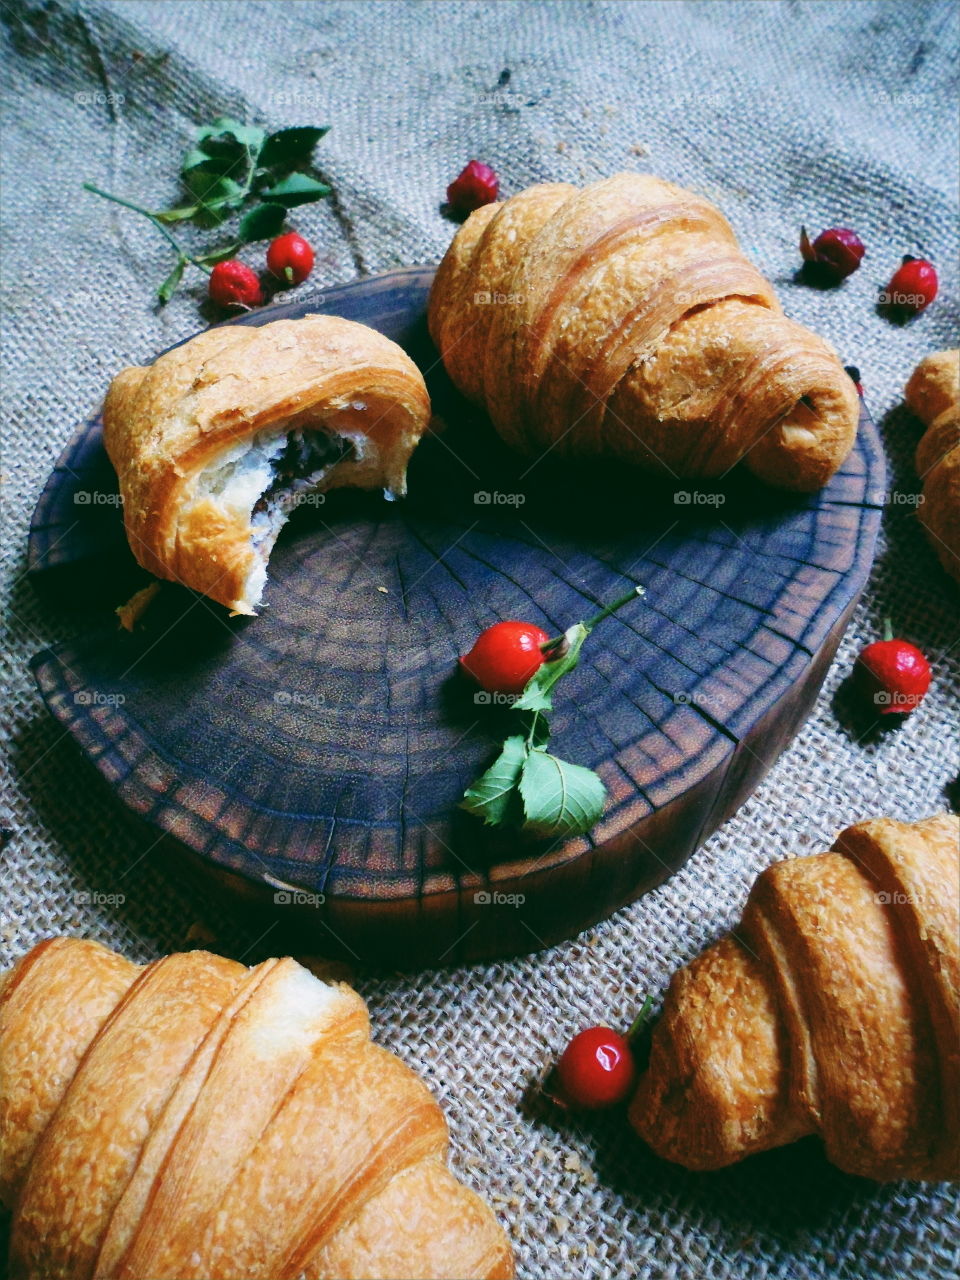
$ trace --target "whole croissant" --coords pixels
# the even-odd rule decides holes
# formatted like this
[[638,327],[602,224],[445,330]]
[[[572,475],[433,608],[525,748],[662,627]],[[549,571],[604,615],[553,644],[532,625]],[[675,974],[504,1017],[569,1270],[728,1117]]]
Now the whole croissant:
[[324,984],[291,959],[269,960],[251,969],[205,952],[174,954],[141,968],[90,941],[58,937],[38,945],[6,975],[0,988],[0,1147],[3,1202],[12,1208],[10,1280],[215,1280],[359,1277],[512,1277],[512,1251],[484,1201],[454,1178],[445,1163],[446,1129],[440,1109],[421,1080],[395,1056],[371,1043],[365,1004],[348,986]]
[[112,380],[104,407],[104,446],[118,476],[128,542],[138,562],[157,577],[180,582],[242,614],[255,614],[265,586],[267,561],[282,526],[297,504],[327,490],[346,486],[404,494],[408,461],[430,419],[430,400],[418,367],[397,344],[365,325],[332,316],[310,315],[298,320],[278,320],[258,327],[229,325],[211,329],[160,356],[150,367],[127,367]]
[[953,349],[931,354],[920,362],[906,385],[905,398],[908,405],[927,427],[916,449],[916,467],[923,484],[923,502],[917,511],[943,567],[960,582],[960,351]]
[[763,872],[752,889],[741,924],[673,978],[652,1041],[651,1059],[629,1109],[632,1125],[657,1153],[690,1169],[711,1170],[815,1132],[821,1135],[829,1160],[847,1172],[878,1180],[960,1177],[960,822],[945,813],[912,825],[886,819],[863,822],[840,833],[832,852],[778,863]]
[[453,383],[486,410],[505,441],[527,452],[614,456],[676,475],[719,477],[740,461],[766,482],[796,490],[819,489],[841,465],[853,445],[860,413],[856,389],[826,342],[784,316],[771,286],[742,254],[729,223],[708,200],[651,176],[622,173],[579,190],[564,183],[537,185],[505,201],[475,210],[458,232],[439,267],[429,302],[429,329]]

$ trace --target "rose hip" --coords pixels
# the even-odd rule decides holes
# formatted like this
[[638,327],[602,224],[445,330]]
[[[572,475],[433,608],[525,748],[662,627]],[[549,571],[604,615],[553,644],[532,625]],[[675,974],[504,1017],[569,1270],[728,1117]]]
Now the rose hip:
[[893,275],[885,293],[881,295],[881,301],[896,314],[907,316],[918,314],[931,304],[938,293],[938,276],[933,264],[927,260],[905,255],[900,266]]
[[497,623],[483,631],[468,654],[459,659],[461,668],[489,693],[520,694],[529,680],[545,660],[541,647],[550,639],[543,630],[532,624],[512,620]]
[[823,231],[811,244],[805,228],[801,227],[800,249],[807,272],[818,282],[828,285],[838,284],[858,268],[865,252],[864,244],[853,230],[846,228],[833,228]]
[[499,179],[492,167],[473,159],[465,167],[458,176],[447,188],[447,200],[454,211],[461,214],[467,214],[482,206],[496,201],[499,193]]
[[272,274],[289,285],[299,284],[309,276],[313,268],[315,258],[313,249],[307,240],[295,232],[289,232],[274,239],[267,250],[267,265]]
[[895,714],[906,715],[916,709],[929,689],[931,681],[931,669],[925,656],[917,647],[906,641],[889,637],[865,646],[857,658],[856,671],[860,685],[866,696],[871,698],[878,712],[884,715]]
[[229,259],[214,265],[210,275],[208,285],[209,297],[220,307],[240,306],[250,308],[260,306],[264,300],[259,278],[251,268],[237,259]]

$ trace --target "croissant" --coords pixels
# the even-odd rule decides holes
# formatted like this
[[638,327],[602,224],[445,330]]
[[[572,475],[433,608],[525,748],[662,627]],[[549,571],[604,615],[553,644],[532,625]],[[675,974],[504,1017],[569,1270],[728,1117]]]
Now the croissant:
[[741,924],[673,978],[652,1040],[651,1057],[629,1108],[633,1127],[659,1155],[695,1170],[712,1170],[809,1134],[820,1134],[829,1160],[847,1172],[880,1181],[900,1178],[934,1180],[960,1177],[960,822],[944,814],[911,825],[887,819],[866,821],[841,832],[831,852],[778,863],[761,873],[750,894]]
[[91,941],[57,937],[37,945],[4,979],[0,992],[0,1147],[3,1201],[12,1208],[10,1280],[253,1280],[407,1277],[513,1277],[511,1249],[485,1202],[453,1177],[445,1162],[447,1135],[442,1112],[421,1080],[396,1057],[371,1042],[365,1004],[348,986],[326,984],[290,959],[269,960],[252,968],[203,952],[177,953],[140,968]]
[[960,350],[947,350],[930,355],[920,362],[906,385],[905,396],[907,405],[924,423],[927,429],[916,448],[916,468],[923,482],[923,500],[918,513],[942,565],[956,580],[960,582]]
[[104,408],[104,445],[118,476],[128,542],[138,562],[157,577],[178,581],[242,614],[254,614],[262,599],[268,558],[281,528],[295,505],[335,487],[385,488],[390,496],[405,493],[407,461],[429,421],[430,401],[419,369],[395,343],[368,327],[336,317],[313,315],[297,320],[278,320],[259,327],[227,326],[211,329],[159,357],[151,367],[127,367],[112,380]]
[[438,269],[429,300],[429,330],[452,381],[463,394],[485,408],[504,441],[525,452],[612,456],[675,475],[718,478],[740,461],[764,481],[791,489],[812,491],[825,483],[851,452],[860,413],[855,386],[826,342],[784,316],[771,286],[742,254],[730,225],[708,200],[648,175],[622,173],[579,190],[567,184],[543,184],[474,212],[459,230]]

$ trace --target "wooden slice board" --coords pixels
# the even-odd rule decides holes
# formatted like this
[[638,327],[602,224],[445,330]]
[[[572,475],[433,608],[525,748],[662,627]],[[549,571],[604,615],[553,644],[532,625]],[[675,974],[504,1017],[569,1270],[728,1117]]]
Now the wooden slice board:
[[[296,513],[274,552],[263,614],[242,620],[177,585],[165,585],[136,635],[118,630],[112,610],[146,579],[128,552],[98,418],[87,423],[69,445],[42,494],[30,531],[29,568],[62,603],[101,601],[93,628],[36,656],[32,669],[48,706],[124,802],[203,869],[312,935],[315,948],[398,964],[446,962],[532,951],[569,936],[664,880],[747,797],[807,716],[870,567],[883,503],[884,468],[875,429],[864,414],[855,452],[822,494],[801,497],[772,492],[737,474],[716,488],[666,485],[621,465],[573,466],[516,459],[453,390],[426,335],[425,310],[432,269],[414,268],[329,290],[317,298],[255,312],[235,323],[256,324],[321,310],[368,323],[400,342],[424,369],[442,426],[413,456],[407,501],[389,504],[376,495],[342,492]],[[480,703],[455,666],[480,629],[500,618],[524,618],[554,634],[636,583],[648,594],[598,627],[555,701],[553,751],[599,771],[609,788],[606,814],[589,836],[559,842],[492,832],[456,807],[464,789],[491,759],[511,724],[510,710]]]

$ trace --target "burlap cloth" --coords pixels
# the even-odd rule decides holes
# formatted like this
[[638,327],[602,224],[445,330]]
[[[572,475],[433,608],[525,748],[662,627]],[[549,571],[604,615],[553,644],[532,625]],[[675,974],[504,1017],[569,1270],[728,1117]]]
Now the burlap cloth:
[[[294,223],[319,247],[313,287],[441,256],[453,229],[437,212],[448,181],[474,155],[496,166],[508,194],[542,179],[591,180],[624,168],[645,169],[707,193],[729,214],[750,254],[778,285],[788,313],[822,332],[862,371],[868,406],[885,434],[893,489],[874,575],[810,721],[752,799],[668,884],[584,937],[527,960],[400,977],[355,973],[381,1041],[423,1072],[447,1109],[458,1171],[493,1201],[515,1242],[523,1277],[661,1277],[947,1276],[956,1273],[960,1211],[949,1188],[859,1183],[830,1169],[811,1142],[718,1175],[693,1177],[652,1158],[618,1118],[554,1126],[546,1109],[523,1109],[523,1090],[578,1027],[600,1020],[626,1025],[645,992],[660,996],[672,972],[735,921],[756,871],[781,856],[819,851],[849,822],[884,813],[912,820],[945,807],[957,764],[958,597],[922,539],[910,502],[916,423],[898,408],[903,382],[921,355],[956,341],[957,12],[952,4],[481,4],[0,3],[6,33],[4,162],[4,596],[10,627],[2,733],[9,748],[3,795],[14,834],[2,857],[4,963],[52,931],[93,935],[142,960],[181,945],[204,909],[223,950],[253,961],[279,944],[246,935],[225,907],[206,908],[144,858],[144,840],[42,708],[26,660],[77,622],[39,601],[23,575],[27,521],[45,477],[75,424],[94,408],[119,364],[142,360],[202,326],[200,278],[159,315],[150,301],[170,254],[149,225],[80,191],[84,179],[160,206],[174,195],[173,177],[191,125],[223,111],[269,124],[330,123],[318,154],[338,199],[297,212]],[[893,734],[857,741],[833,703],[858,647],[878,634],[884,615],[931,655],[937,683],[923,708]],[[793,283],[799,225],[853,225],[869,252],[862,268],[839,292],[821,294]],[[941,268],[942,296],[922,319],[898,329],[874,314],[874,294],[906,251],[931,255]],[[121,908],[79,906],[75,893],[125,893]]]

